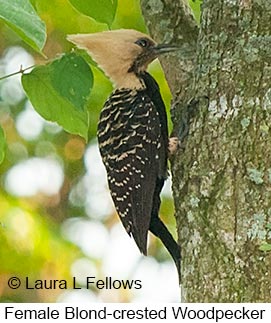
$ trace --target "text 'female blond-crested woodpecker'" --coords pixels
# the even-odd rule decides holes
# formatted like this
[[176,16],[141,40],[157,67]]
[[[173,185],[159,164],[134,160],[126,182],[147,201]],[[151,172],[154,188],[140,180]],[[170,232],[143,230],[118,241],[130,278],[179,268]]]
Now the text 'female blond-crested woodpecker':
[[98,126],[98,139],[100,152],[107,171],[109,188],[118,214],[127,232],[132,235],[140,251],[146,255],[147,251],[147,239],[148,231],[159,237],[173,258],[179,272],[180,266],[180,249],[170,233],[159,217],[160,199],[160,193],[167,177],[168,143],[168,132],[166,110],[159,89],[158,85],[151,75],[146,72],[148,66],[158,55],[177,49],[168,45],[158,45],[148,36],[138,31],[121,29],[90,34],[83,34],[69,35],[68,40],[74,43],[79,48],[86,50],[115,85],[116,89],[110,96],[102,109]]

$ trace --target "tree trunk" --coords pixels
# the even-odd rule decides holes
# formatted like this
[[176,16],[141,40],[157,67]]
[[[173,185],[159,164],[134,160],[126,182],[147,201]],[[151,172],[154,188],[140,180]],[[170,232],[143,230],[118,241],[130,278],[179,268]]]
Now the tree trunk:
[[[178,65],[166,58],[166,73],[174,95],[178,94],[178,101],[175,105],[174,132],[181,136],[182,144],[172,164],[173,186],[179,241],[182,248],[182,301],[191,302],[271,302],[271,253],[260,251],[259,246],[271,240],[271,102],[271,2],[264,0],[204,0],[202,7],[201,22],[197,39],[196,56],[191,55],[189,60],[191,64],[183,77],[176,77],[176,68],[183,64],[183,59],[178,57],[182,62]],[[148,24],[151,32],[153,27],[161,34],[165,32],[161,23],[155,25],[156,18],[147,5],[148,1],[142,1],[143,13],[147,19],[151,17]],[[184,17],[183,21],[191,22],[191,16],[184,11],[177,13],[167,11],[168,27],[174,29],[180,16]],[[164,10],[176,3],[182,6],[182,0],[158,0],[162,5]],[[195,33],[191,38],[190,49],[193,49]],[[181,37],[174,36],[173,40],[179,42]],[[189,133],[182,134],[184,129],[188,130],[189,125]],[[188,105],[189,99],[197,99]],[[179,69],[179,74],[183,73],[183,69]]]

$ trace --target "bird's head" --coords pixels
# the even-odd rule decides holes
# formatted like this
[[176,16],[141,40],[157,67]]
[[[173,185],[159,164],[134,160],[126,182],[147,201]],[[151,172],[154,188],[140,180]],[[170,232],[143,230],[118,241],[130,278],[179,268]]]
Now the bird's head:
[[85,49],[118,88],[137,88],[142,86],[139,77],[141,73],[145,71],[150,63],[161,54],[174,50],[176,50],[176,47],[168,45],[157,45],[149,36],[137,31],[128,29],[121,29],[119,30],[107,31],[91,34],[80,34],[68,35],[67,39],[81,49]]

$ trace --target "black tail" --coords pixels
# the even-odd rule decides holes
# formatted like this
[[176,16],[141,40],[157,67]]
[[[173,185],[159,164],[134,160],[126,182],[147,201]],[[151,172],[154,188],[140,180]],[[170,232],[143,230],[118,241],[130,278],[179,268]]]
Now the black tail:
[[180,262],[181,260],[181,248],[173,238],[171,234],[160,218],[156,217],[152,217],[149,230],[156,236],[161,239],[161,240],[169,252],[175,263],[178,272],[179,278],[179,282],[181,282]]
[[153,202],[153,206],[150,225],[149,230],[156,236],[160,239],[169,252],[175,263],[178,273],[179,278],[179,282],[181,282],[181,272],[180,268],[181,256],[181,249],[170,233],[167,228],[159,217],[160,202],[160,192],[162,188],[164,183],[164,179],[157,179],[157,183],[154,195]]

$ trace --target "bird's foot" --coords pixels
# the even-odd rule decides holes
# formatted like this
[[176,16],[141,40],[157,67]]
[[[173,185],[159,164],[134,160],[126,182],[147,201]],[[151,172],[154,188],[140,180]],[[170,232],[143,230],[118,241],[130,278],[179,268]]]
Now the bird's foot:
[[173,156],[176,152],[179,147],[180,143],[180,141],[178,137],[170,137],[169,139],[168,146],[168,150],[169,156]]

